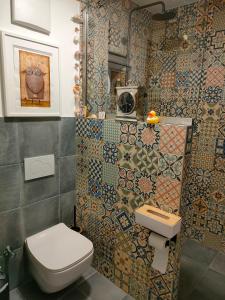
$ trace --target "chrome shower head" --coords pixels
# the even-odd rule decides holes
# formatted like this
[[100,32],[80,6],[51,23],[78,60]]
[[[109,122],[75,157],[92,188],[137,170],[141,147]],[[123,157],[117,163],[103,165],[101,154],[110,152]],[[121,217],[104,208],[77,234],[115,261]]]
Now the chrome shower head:
[[156,21],[165,21],[170,20],[175,18],[177,14],[175,10],[169,10],[171,11],[167,11],[160,13],[159,13],[152,15],[152,19]]

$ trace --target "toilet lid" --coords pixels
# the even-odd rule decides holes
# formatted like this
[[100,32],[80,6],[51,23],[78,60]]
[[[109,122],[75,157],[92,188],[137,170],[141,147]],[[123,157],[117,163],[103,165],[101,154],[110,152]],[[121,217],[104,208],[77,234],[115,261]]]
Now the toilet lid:
[[78,233],[70,229],[65,225],[65,224],[61,223],[56,225],[30,237],[26,239],[27,246],[30,252],[36,260],[46,268],[52,271],[59,271],[78,263],[90,255],[93,250],[93,246],[92,242],[85,237]]

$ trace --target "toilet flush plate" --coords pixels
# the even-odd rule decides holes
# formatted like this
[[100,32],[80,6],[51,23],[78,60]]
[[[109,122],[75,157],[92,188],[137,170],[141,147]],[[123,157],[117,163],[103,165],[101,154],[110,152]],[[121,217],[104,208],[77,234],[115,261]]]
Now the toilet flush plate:
[[38,178],[50,176],[55,174],[55,161],[54,154],[50,154],[52,155],[38,156],[39,157],[24,158],[24,162],[25,178],[26,181]]

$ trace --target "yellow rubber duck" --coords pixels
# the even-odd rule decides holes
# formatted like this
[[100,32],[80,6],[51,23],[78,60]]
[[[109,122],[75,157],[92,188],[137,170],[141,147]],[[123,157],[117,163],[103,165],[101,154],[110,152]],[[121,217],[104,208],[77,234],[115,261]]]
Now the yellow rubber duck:
[[147,115],[147,124],[149,124],[154,125],[159,123],[159,117],[157,116],[155,111],[150,111]]

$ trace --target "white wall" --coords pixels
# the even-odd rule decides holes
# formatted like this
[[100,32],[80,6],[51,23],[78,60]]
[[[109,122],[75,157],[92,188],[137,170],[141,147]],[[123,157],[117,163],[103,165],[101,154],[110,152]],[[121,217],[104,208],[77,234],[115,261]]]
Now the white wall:
[[[60,76],[60,83],[62,106],[62,116],[74,116],[74,97],[72,89],[74,84],[74,58],[75,46],[73,43],[75,24],[70,20],[73,15],[79,14],[79,2],[75,0],[51,0],[51,19],[52,25],[50,36],[40,33],[11,24],[10,0],[0,0],[0,30],[8,31],[33,38],[42,41],[46,41],[56,43],[60,46],[61,57]],[[3,116],[2,98],[0,93],[0,117]]]

